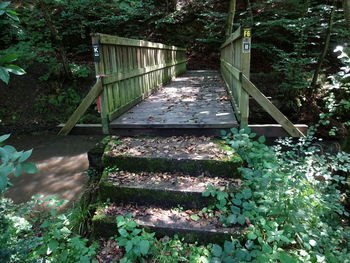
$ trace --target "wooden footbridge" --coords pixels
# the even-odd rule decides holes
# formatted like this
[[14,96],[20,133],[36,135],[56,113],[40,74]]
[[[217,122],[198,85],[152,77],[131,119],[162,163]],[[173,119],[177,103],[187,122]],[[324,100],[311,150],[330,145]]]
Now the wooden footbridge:
[[301,137],[305,135],[294,125],[269,101],[249,79],[250,65],[251,29],[240,27],[221,45],[221,59],[220,73],[216,71],[186,71],[186,49],[152,42],[124,38],[102,34],[94,34],[92,37],[97,81],[80,105],[60,131],[61,136],[68,134],[76,124],[87,109],[96,99],[101,113],[103,134],[135,135],[164,134],[180,135],[187,134],[218,134],[219,130],[235,127],[243,127],[248,126],[249,109],[249,97],[255,99],[281,126],[290,136]]

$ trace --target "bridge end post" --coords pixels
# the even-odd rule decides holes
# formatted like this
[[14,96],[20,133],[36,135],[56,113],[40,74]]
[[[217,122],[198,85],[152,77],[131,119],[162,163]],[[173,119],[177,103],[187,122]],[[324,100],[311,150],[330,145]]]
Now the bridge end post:
[[[251,51],[251,28],[249,27],[242,27],[242,33],[241,31],[242,37],[241,70],[241,74],[245,76],[249,79],[250,75],[250,71]],[[249,110],[249,94],[243,89],[242,88],[240,99],[240,104],[239,102],[240,108],[241,118],[240,127],[244,127],[248,126]],[[242,78],[241,76],[241,80],[242,82]]]
[[[93,51],[94,59],[95,70],[96,74],[96,78],[101,78],[105,75],[105,71],[103,57],[102,51],[100,45],[100,35],[98,34],[91,34],[92,40]],[[102,131],[105,135],[109,134],[109,123],[107,106],[106,95],[104,90],[103,79],[101,79],[102,83],[102,91],[99,97],[100,103],[100,110],[102,126]]]

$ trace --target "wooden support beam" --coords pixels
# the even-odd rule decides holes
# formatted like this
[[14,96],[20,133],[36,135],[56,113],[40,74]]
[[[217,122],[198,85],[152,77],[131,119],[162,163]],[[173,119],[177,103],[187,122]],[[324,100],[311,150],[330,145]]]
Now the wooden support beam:
[[259,90],[246,76],[242,74],[242,83],[243,89],[259,103],[259,105],[263,107],[265,111],[267,111],[270,115],[272,117],[287,131],[290,136],[294,137],[305,137],[305,136],[300,130],[296,128],[290,120],[280,111],[262,94]]
[[98,79],[95,85],[93,86],[89,92],[75,111],[71,116],[64,126],[59,132],[58,135],[68,135],[69,133],[89,107],[92,103],[101,93],[103,89],[101,79]]

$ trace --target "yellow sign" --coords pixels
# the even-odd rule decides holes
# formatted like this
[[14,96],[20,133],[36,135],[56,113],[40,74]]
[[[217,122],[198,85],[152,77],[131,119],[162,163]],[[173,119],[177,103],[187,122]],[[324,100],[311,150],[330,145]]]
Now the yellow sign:
[[251,29],[247,28],[243,30],[243,37],[251,37]]

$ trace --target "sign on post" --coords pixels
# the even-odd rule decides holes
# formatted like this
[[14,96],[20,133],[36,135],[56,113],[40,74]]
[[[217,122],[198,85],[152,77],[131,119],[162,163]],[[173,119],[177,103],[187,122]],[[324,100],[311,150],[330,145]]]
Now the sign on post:
[[94,44],[93,47],[93,51],[94,61],[96,62],[100,62],[101,58],[100,57],[100,48],[99,44]]
[[249,28],[244,28],[243,31],[243,35],[242,48],[242,52],[245,53],[250,53],[251,51],[251,29]]

